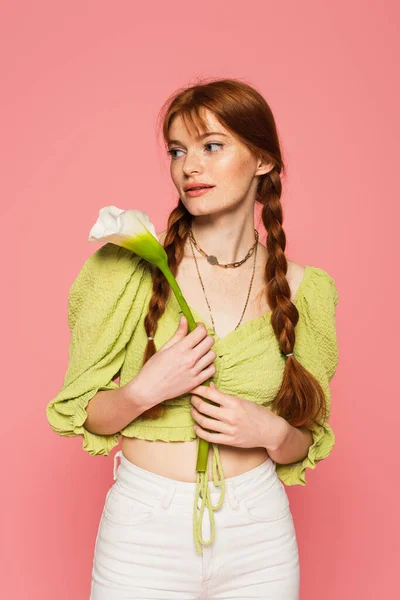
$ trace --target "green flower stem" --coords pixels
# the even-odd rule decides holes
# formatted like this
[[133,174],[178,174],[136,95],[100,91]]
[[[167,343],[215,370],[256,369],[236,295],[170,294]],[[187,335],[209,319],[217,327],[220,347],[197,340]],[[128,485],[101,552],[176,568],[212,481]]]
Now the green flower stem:
[[[176,280],[170,270],[167,263],[159,266],[171,287],[180,306],[184,315],[188,322],[188,328],[191,333],[196,327],[196,322],[184,297]],[[199,437],[198,453],[196,467],[197,472],[205,472],[208,460],[209,442]],[[210,378],[201,385],[210,386],[211,378]],[[215,405],[215,403],[206,398],[202,398],[207,402]]]

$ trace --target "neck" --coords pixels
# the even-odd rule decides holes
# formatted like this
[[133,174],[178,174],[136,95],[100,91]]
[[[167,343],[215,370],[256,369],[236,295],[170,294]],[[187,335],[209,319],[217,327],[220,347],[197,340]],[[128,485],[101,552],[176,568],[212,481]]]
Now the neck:
[[[234,224],[230,219],[219,219],[201,218],[195,217],[192,221],[192,231],[197,244],[208,255],[215,255],[220,263],[225,264],[242,260],[246,255],[255,242],[254,219],[248,217],[240,223],[236,216]],[[197,260],[207,261],[207,259],[201,255],[195,250]]]

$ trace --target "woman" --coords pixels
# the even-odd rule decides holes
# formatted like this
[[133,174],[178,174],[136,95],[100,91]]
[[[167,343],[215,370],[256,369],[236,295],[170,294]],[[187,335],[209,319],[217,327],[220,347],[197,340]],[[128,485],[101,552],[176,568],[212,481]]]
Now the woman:
[[[163,135],[170,158],[171,176],[180,198],[169,217],[167,230],[157,235],[165,248],[172,271],[197,322],[197,328],[189,334],[186,319],[178,323],[181,311],[162,273],[129,251],[109,243],[89,257],[71,288],[69,297],[70,357],[63,388],[46,410],[51,427],[62,436],[82,435],[85,451],[106,456],[121,438],[121,449],[114,457],[114,484],[108,491],[95,545],[91,599],[154,598],[170,599],[211,598],[265,598],[297,600],[300,580],[297,540],[285,485],[305,484],[305,471],[330,454],[336,439],[327,421],[330,413],[330,382],[338,363],[335,317],[338,295],[334,279],[323,269],[290,261],[285,257],[286,237],[282,226],[281,181],[284,169],[275,122],[267,102],[254,88],[238,80],[226,79],[197,84],[170,97],[162,110]],[[196,462],[199,437],[210,441],[207,486],[193,507],[196,489]],[[259,242],[254,223],[254,203],[262,206],[262,221],[268,234],[266,247]],[[201,385],[212,377],[212,387]]]

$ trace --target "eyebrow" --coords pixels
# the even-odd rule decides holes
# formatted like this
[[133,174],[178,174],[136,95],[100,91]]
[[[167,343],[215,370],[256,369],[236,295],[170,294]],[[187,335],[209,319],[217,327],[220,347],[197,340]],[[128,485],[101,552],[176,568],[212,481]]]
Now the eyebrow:
[[[209,136],[214,135],[220,135],[225,137],[229,137],[227,135],[221,132],[207,132],[209,133],[205,133],[197,137],[199,138],[196,139],[202,139]],[[168,146],[172,144],[181,144],[183,143],[178,140],[169,140],[168,142]]]

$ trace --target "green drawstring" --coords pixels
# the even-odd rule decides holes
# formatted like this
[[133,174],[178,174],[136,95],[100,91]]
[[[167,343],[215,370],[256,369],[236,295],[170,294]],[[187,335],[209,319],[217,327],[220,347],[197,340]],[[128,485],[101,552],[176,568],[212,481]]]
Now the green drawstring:
[[[215,523],[213,511],[219,510],[223,503],[225,492],[225,480],[220,460],[218,445],[213,442],[213,460],[212,464],[213,472],[213,478],[215,486],[221,486],[221,492],[219,500],[216,506],[212,505],[208,483],[208,461],[205,472],[197,472],[197,481],[195,494],[193,518],[194,528],[194,536],[197,552],[201,554],[202,550],[200,544],[206,546],[211,545],[215,537]],[[206,504],[209,512],[211,527],[211,534],[209,541],[204,541],[202,537],[202,522]],[[201,495],[202,501],[199,516],[197,512],[199,495]],[[220,480],[218,480],[217,468],[220,474]]]

